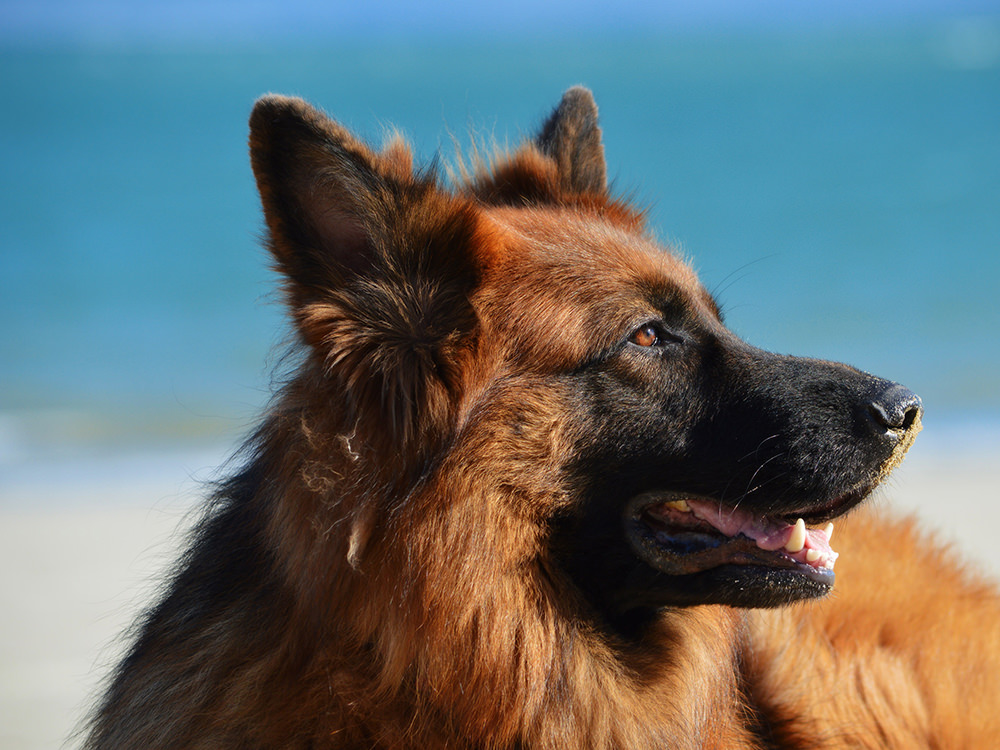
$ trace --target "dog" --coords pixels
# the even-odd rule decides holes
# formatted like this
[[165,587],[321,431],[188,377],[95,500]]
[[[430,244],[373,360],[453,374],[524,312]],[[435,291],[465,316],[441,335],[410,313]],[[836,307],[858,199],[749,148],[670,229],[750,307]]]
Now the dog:
[[147,613],[91,721],[86,748],[993,748],[1000,733],[1000,599],[993,584],[976,578],[912,525],[857,508],[906,453],[920,427],[922,404],[910,390],[842,364],[771,354],[749,346],[724,326],[719,306],[684,262],[650,238],[642,211],[610,194],[596,105],[589,90],[570,88],[533,139],[449,181],[413,167],[411,152],[398,136],[376,151],[302,100],[270,95],[256,102],[250,121],[250,159],[302,359],[245,447],[245,466],[219,487],[160,601]]

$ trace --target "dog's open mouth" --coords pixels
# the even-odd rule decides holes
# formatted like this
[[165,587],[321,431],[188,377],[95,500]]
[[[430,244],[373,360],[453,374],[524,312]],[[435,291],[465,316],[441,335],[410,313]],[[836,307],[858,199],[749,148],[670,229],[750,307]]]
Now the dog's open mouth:
[[739,507],[726,506],[713,499],[675,493],[650,493],[638,496],[629,503],[625,517],[628,537],[637,554],[653,567],[670,575],[689,575],[725,565],[750,566],[799,572],[817,581],[832,583],[834,564],[838,556],[830,545],[833,529],[829,519],[837,517],[864,498],[866,491],[856,491],[792,517],[761,516]]

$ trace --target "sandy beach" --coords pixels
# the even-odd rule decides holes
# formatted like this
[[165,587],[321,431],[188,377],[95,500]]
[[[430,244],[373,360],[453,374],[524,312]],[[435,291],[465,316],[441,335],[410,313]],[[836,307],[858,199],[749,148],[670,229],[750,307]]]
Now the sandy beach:
[[[110,665],[121,652],[121,634],[150,597],[159,578],[176,555],[183,532],[195,518],[204,480],[209,479],[225,453],[224,448],[177,453],[124,455],[103,463],[98,471],[86,460],[63,461],[7,473],[0,481],[0,565],[4,606],[0,614],[0,746],[4,750],[38,750],[79,745],[71,736]],[[991,531],[1000,520],[1000,456],[994,436],[963,429],[918,441],[907,460],[874,499],[879,505],[920,516],[927,528],[937,529],[944,540],[957,544],[971,564],[1000,579],[1000,551]]]
[[97,471],[88,461],[75,459],[6,472],[0,479],[0,564],[4,607],[0,608],[0,746],[4,750],[37,750],[79,746],[71,737],[103,678],[122,651],[122,634],[154,592],[158,581],[176,556],[187,528],[195,518],[202,489],[200,480],[210,479],[216,458],[210,454],[168,452],[161,456],[125,455],[102,461]]

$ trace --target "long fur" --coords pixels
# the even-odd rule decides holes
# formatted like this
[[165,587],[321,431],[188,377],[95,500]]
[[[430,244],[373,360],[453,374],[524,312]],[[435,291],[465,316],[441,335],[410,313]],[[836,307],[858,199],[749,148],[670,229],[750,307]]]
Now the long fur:
[[[619,315],[611,276],[668,277],[701,301],[693,274],[672,256],[648,256],[641,213],[607,195],[596,111],[588,92],[576,88],[542,129],[541,137],[452,191],[412,170],[410,153],[397,140],[379,154],[300,101],[271,96],[257,105],[252,122],[251,149],[274,254],[305,355],[300,371],[281,391],[246,450],[246,465],[217,491],[162,601],[146,615],[93,720],[86,748],[693,748],[990,748],[1000,731],[1000,601],[994,586],[974,577],[909,525],[859,513],[837,532],[843,556],[833,597],[774,610],[744,610],[718,606],[666,609],[638,635],[628,637],[605,627],[555,559],[549,541],[553,522],[575,502],[566,464],[587,434],[570,416],[581,408],[566,369],[610,345],[593,323]],[[576,270],[557,276],[540,272],[547,264]],[[535,249],[530,258],[511,249],[528,241]]]

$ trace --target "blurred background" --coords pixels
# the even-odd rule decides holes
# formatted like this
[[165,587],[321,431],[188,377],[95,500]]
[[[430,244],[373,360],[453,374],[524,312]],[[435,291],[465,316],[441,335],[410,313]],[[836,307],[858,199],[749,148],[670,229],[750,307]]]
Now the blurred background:
[[143,585],[175,550],[174,530],[269,398],[273,374],[289,339],[274,276],[259,241],[263,226],[246,152],[246,122],[253,100],[267,91],[301,95],[377,145],[393,127],[408,135],[421,163],[451,161],[456,141],[513,144],[534,132],[568,85],[585,84],[598,99],[613,187],[646,206],[657,235],[690,257],[736,332],[766,349],[846,361],[915,389],[926,402],[925,430],[891,491],[991,574],[1000,570],[984,514],[1000,514],[1000,99],[1000,2],[996,0],[795,0],[602,3],[587,1],[464,3],[172,0],[0,0],[0,525],[1,596],[12,603],[0,622],[0,748],[57,747],[117,647],[107,645],[145,597]]

